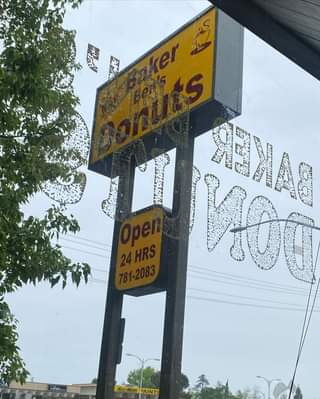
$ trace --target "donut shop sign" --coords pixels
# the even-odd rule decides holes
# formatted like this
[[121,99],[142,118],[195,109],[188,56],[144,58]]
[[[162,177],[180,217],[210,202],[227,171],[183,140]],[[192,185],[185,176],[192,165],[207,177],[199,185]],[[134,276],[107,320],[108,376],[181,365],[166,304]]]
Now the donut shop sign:
[[[155,132],[162,133],[165,128],[182,114],[190,113],[189,134],[196,136],[210,129],[215,119],[224,115],[227,109],[233,110],[233,117],[241,112],[241,90],[242,64],[242,48],[237,42],[238,34],[229,33],[230,18],[215,9],[211,8],[167,38],[117,75],[115,79],[105,83],[97,91],[90,161],[90,169],[108,176],[111,174],[111,159],[114,152],[119,151],[132,142],[142,139],[146,150],[147,160],[154,158],[151,153],[156,147],[163,152],[174,148],[176,144],[165,134],[154,134]],[[218,40],[220,36],[225,40]],[[227,121],[231,117],[226,115]]]

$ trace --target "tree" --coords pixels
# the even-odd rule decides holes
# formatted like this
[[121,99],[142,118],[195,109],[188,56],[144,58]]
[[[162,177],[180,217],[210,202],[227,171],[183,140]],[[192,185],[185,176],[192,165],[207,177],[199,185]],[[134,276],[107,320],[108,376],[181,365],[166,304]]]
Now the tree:
[[[179,392],[182,393],[189,387],[189,380],[187,376],[185,374],[181,373],[180,382]],[[156,388],[160,388],[160,377],[161,373],[160,371],[156,371],[151,378],[151,382]]]
[[296,390],[294,395],[294,399],[303,399],[302,391],[301,390],[299,386],[298,386]]
[[234,398],[229,389],[228,382],[228,380],[225,386],[218,381],[215,388],[207,386],[203,387],[198,395],[199,399],[232,399]]
[[201,374],[198,378],[196,384],[195,383],[195,388],[200,391],[205,387],[209,385],[209,382],[207,378],[204,374]]
[[[143,369],[143,372],[142,387],[149,388],[157,388],[157,386],[155,383],[155,379],[154,374],[155,376],[156,370],[151,367],[147,367]],[[141,372],[141,368],[130,371],[127,378],[128,383],[132,385],[139,386],[140,384]]]
[[215,388],[209,387],[203,387],[200,392],[198,396],[199,399],[217,399],[217,393]]
[[224,387],[225,393],[225,397],[229,397],[230,393],[229,386],[229,381],[227,380],[225,385]]
[[186,390],[189,386],[189,380],[187,376],[185,374],[181,373],[180,380],[180,392],[182,392]]
[[251,393],[249,392],[251,392],[249,388],[245,388],[245,389],[241,391],[242,390],[238,390],[235,395],[237,399],[249,399],[251,395]]
[[205,375],[199,376],[196,384],[195,389],[192,393],[193,399],[245,399],[245,397],[242,398],[242,394],[239,390],[236,395],[233,395],[229,388],[229,383],[227,379],[226,384],[222,384],[221,382],[217,381],[216,386],[214,387],[209,386],[209,382]]
[[64,141],[75,126],[77,98],[70,83],[79,65],[75,63],[74,42],[75,33],[64,29],[62,25],[67,6],[77,7],[81,0],[0,0],[0,201],[0,366],[0,383],[8,383],[12,380],[23,382],[28,374],[17,345],[17,321],[11,313],[8,305],[5,301],[6,294],[13,292],[23,285],[29,283],[35,284],[46,279],[54,287],[60,280],[63,289],[69,279],[78,286],[82,279],[87,280],[90,270],[87,264],[74,263],[64,256],[59,245],[53,243],[52,239],[69,232],[76,233],[79,229],[79,225],[72,215],[68,217],[65,207],[52,205],[42,217],[25,216],[23,208],[42,187],[45,182],[59,180],[66,183],[71,177],[73,163],[82,162],[80,152],[76,149],[69,150],[64,145]]

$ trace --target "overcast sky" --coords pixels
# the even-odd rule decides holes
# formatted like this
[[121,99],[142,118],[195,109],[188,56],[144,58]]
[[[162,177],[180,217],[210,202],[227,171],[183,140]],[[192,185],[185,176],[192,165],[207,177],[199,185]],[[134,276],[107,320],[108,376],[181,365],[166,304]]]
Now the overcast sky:
[[[288,271],[284,255],[282,239],[280,256],[274,268],[265,272],[256,266],[249,253],[246,236],[243,235],[245,260],[237,263],[230,255],[233,236],[227,232],[212,253],[207,250],[207,187],[203,177],[208,173],[214,174],[221,182],[216,196],[219,203],[236,184],[248,193],[244,205],[244,221],[250,204],[254,197],[262,195],[271,200],[280,218],[285,218],[292,212],[299,212],[313,219],[319,225],[319,125],[320,83],[246,30],[244,53],[243,112],[233,123],[251,133],[251,164],[250,177],[245,177],[211,160],[217,148],[209,132],[197,138],[195,148],[195,164],[201,172],[201,179],[198,183],[194,226],[190,239],[188,283],[182,369],[193,385],[200,374],[206,374],[211,384],[228,380],[231,390],[257,386],[266,393],[266,384],[255,377],[279,378],[288,383],[292,375],[304,315],[302,311],[288,309],[303,309],[307,300],[308,285],[295,279]],[[94,280],[78,289],[71,287],[50,289],[47,284],[24,288],[8,298],[19,321],[20,346],[32,378],[36,381],[65,384],[90,382],[97,374],[106,292],[106,282],[112,238],[113,221],[101,212],[101,202],[107,197],[110,183],[108,178],[86,171],[88,181],[83,198],[79,204],[70,207],[70,211],[78,218],[82,229],[78,236],[61,242],[67,255],[73,259],[88,262],[93,268]],[[81,101],[79,109],[91,132],[96,88],[106,80],[109,58],[111,54],[120,59],[123,68],[210,4],[206,1],[137,0],[95,1],[84,1],[80,9],[67,14],[66,26],[77,30],[77,58],[84,68],[76,75],[75,86]],[[129,371],[140,366],[136,359],[124,356],[128,351],[144,358],[161,357],[164,304],[164,294],[138,298],[125,297],[123,314],[127,319],[122,363],[118,366],[117,379],[119,383],[125,382]],[[289,153],[296,188],[300,161],[313,166],[314,200],[313,207],[304,205],[300,200],[291,199],[287,190],[279,192],[251,179],[258,163],[252,136],[260,137],[264,147],[267,141],[272,144],[274,153],[273,178],[275,183],[283,152]],[[305,344],[296,379],[306,398],[320,399],[318,386],[320,347],[319,333],[320,323],[319,312],[315,312]],[[152,204],[153,191],[153,160],[145,173],[137,172],[134,205],[135,210]],[[86,53],[88,42],[100,48],[99,72],[95,73],[86,66]],[[52,202],[43,194],[39,194],[30,205],[28,212],[40,215]],[[173,158],[171,153],[171,164],[166,173],[165,204],[170,207],[172,188]],[[314,233],[314,252],[320,235]],[[159,363],[150,361],[149,366],[160,367]]]

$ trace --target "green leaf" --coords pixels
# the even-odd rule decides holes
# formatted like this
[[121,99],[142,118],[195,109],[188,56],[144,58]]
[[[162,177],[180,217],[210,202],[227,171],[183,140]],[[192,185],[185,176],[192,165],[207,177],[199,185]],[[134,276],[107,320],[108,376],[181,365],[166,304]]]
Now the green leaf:
[[55,244],[52,240],[65,234],[78,232],[80,227],[73,215],[69,215],[66,207],[52,205],[43,217],[25,216],[22,209],[44,185],[48,181],[58,179],[66,181],[71,177],[70,159],[75,163],[84,161],[76,150],[65,150],[64,141],[75,125],[76,107],[79,101],[70,82],[80,67],[75,60],[75,31],[66,31],[62,24],[67,7],[79,7],[80,0],[11,0],[1,1],[0,24],[0,116],[0,192],[0,223],[1,227],[0,236],[0,383],[8,383],[13,380],[24,382],[28,374],[19,353],[16,322],[4,300],[6,294],[13,292],[25,284],[37,284],[41,281],[48,281],[53,287],[62,281],[62,289],[70,281],[78,287],[81,281],[87,282],[90,271],[89,265],[73,262],[64,255],[60,246]]

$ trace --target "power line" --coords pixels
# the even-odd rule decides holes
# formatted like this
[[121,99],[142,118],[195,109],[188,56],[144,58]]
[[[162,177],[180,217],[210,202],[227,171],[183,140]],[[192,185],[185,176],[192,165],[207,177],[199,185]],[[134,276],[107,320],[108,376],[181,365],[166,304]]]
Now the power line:
[[[305,296],[307,296],[301,293],[300,293],[282,290],[278,288],[275,289],[267,287],[262,287],[257,285],[251,284],[244,284],[235,282],[235,283],[228,281],[221,281],[218,279],[199,276],[194,276],[193,273],[200,273],[201,275],[201,272],[196,272],[190,271],[189,274],[191,274],[191,278],[196,279],[204,280],[207,281],[211,281],[224,284],[235,286],[239,286],[247,288],[256,289],[272,292],[288,294],[292,295]],[[102,272],[107,272],[107,270],[97,269],[97,271]]]
[[[250,287],[248,288],[270,287],[274,293],[279,291],[292,294],[305,293],[306,296],[308,291],[303,288],[289,285],[270,282],[265,280],[250,278],[234,274],[220,272],[204,267],[197,266],[189,263],[189,268],[193,272],[202,275],[218,275],[214,277],[222,279],[228,279],[226,280],[245,282],[243,283],[248,284],[259,285],[256,287]],[[111,246],[107,244],[103,244],[98,242],[94,240],[90,240],[83,237],[78,237],[82,240],[88,241],[94,243],[98,243],[98,245],[103,245],[104,249],[97,248],[97,249],[106,251],[110,254],[110,250],[105,248],[105,246]],[[101,257],[101,255],[93,252],[83,251],[85,250],[70,247],[62,245],[63,247],[77,251]],[[79,242],[73,242],[79,245],[96,248],[90,244],[87,244]],[[247,287],[249,285],[244,285]]]
[[193,278],[207,281],[211,281],[216,282],[221,284],[225,284],[233,286],[240,286],[242,287],[265,291],[279,293],[294,295],[302,296],[306,296],[305,294],[289,291],[281,290],[278,288],[261,287],[257,285],[250,284],[238,282],[224,281],[220,281],[219,279],[201,275],[200,276],[196,275],[192,275],[195,273],[198,274],[202,272],[198,272],[190,271],[190,275],[191,274]]
[[301,304],[290,303],[286,302],[270,300],[262,298],[255,297],[251,297],[243,296],[232,294],[220,292],[219,291],[207,290],[196,288],[190,287],[189,290],[195,291],[203,293],[207,293],[217,295],[227,296],[230,297],[254,301],[265,302],[282,305],[289,306],[301,306]]
[[77,239],[89,242],[100,245],[104,247],[106,246],[111,248],[112,246],[109,244],[94,240],[83,237],[78,235],[74,235],[67,233],[67,236],[70,236],[74,238],[78,238]]
[[[314,311],[314,307],[316,298],[318,293],[320,278],[318,281],[317,288],[315,293],[311,310],[308,322],[307,321],[308,313],[310,302],[313,286],[311,282],[309,292],[308,299],[305,311],[305,315],[299,344],[298,352],[294,369],[293,376],[291,380],[290,388],[289,392],[288,399],[290,399],[293,388],[295,378],[302,351],[306,337],[309,327],[311,318]],[[315,272],[317,265],[319,255],[320,245],[320,241],[317,249],[317,253],[315,263],[315,267],[313,273],[313,277],[314,279]],[[305,327],[306,325],[306,321],[307,323],[307,327]]]
[[320,285],[320,279],[319,277],[318,281],[312,305],[309,317],[305,331],[305,332],[301,346],[300,353],[301,356],[302,349],[304,345],[306,337],[309,327],[311,319],[311,317],[314,311],[316,300],[319,291]]
[[225,276],[225,278],[232,278],[240,280],[247,280],[251,282],[256,283],[273,286],[279,286],[277,287],[282,288],[286,289],[286,288],[294,290],[306,292],[306,290],[305,289],[300,287],[283,284],[276,283],[267,281],[267,280],[258,279],[250,278],[239,275],[228,273],[215,271],[206,267],[202,267],[191,264],[189,264],[189,267],[192,268],[205,271],[212,274],[216,274],[218,275]]
[[[303,308],[295,307],[284,307],[272,306],[256,304],[230,301],[207,297],[203,297],[191,295],[186,295],[186,297],[190,299],[209,302],[225,304],[246,307],[251,307],[256,308],[273,310],[290,311],[304,311],[304,309]],[[101,283],[106,284],[106,280],[92,278],[90,281],[94,283]],[[319,310],[314,311],[319,313]],[[294,306],[296,306],[295,303]]]
[[103,258],[104,259],[106,259],[106,256],[102,255],[92,252],[87,251],[80,249],[76,248],[63,245],[60,246],[63,248],[64,248],[78,252],[84,253],[87,254],[92,255]]
[[[201,266],[189,265],[191,277],[193,279],[198,279],[230,285],[262,290],[272,292],[305,296],[302,292],[298,292],[298,290],[302,291],[302,288],[270,282],[263,280],[250,278],[228,273],[218,272]],[[255,297],[249,297],[224,293],[216,291],[197,288],[191,288],[190,290],[217,295],[221,295],[258,302],[265,302],[288,306],[294,306],[294,308],[290,308],[290,310],[297,310],[302,311],[298,304],[294,304],[286,302],[276,301]],[[101,257],[106,260],[110,259],[110,257],[72,247],[64,246],[62,247],[80,252]],[[202,300],[216,302],[221,302],[221,300],[207,297],[202,297],[198,300]],[[103,279],[98,279],[93,277],[90,281],[105,284],[107,280]],[[92,270],[103,273],[107,273],[107,270],[91,267]],[[261,306],[264,308],[272,308],[272,306],[268,306],[256,304],[247,304],[252,307],[257,306]],[[281,309],[285,310],[285,307],[273,307],[276,309],[281,310]],[[224,301],[221,303],[228,302],[231,304],[237,304],[230,301]],[[80,243],[80,245],[89,246],[90,248],[90,245]],[[241,301],[241,306],[246,306]],[[94,239],[89,241],[94,242]]]
[[249,280],[242,280],[235,278],[231,277],[227,277],[213,274],[214,273],[204,272],[200,271],[191,269],[190,273],[197,276],[197,278],[201,278],[198,276],[204,276],[203,279],[207,279],[204,277],[208,276],[208,279],[221,283],[223,283],[226,281],[231,284],[231,282],[235,282],[238,286],[252,287],[265,290],[274,292],[278,292],[304,296],[307,295],[305,291],[298,291],[294,289],[288,289],[288,288],[270,284],[269,285],[262,283],[256,283]]
[[106,273],[106,270],[93,267],[91,267],[91,271],[92,270],[99,272]]
[[[191,265],[189,265],[190,269],[189,274],[192,278],[197,279],[216,282],[220,284],[225,284],[233,286],[238,286],[253,289],[257,289],[265,291],[286,294],[302,296],[307,296],[306,291],[301,288],[296,287],[287,285],[282,285],[277,283],[273,283],[262,280],[254,279],[249,278],[227,273],[218,272],[202,267]],[[62,247],[70,250],[100,257],[106,260],[110,258],[103,255],[93,252],[86,251],[82,249],[62,245]],[[100,269],[96,271],[103,272],[108,272],[105,270]],[[301,292],[297,291],[300,290]]]
[[[192,298],[197,298],[201,300],[231,304],[235,304],[234,305],[238,304],[242,306],[247,305],[253,307],[259,307],[271,309],[273,308],[278,310],[282,310],[286,309],[303,311],[305,309],[299,304],[276,301],[255,297],[249,297],[219,292],[217,291],[200,289],[191,287],[187,287],[187,291],[197,291],[203,293],[207,293],[216,295],[227,296],[236,298],[240,299],[244,299],[259,302],[265,302],[277,304],[281,305],[285,305],[285,307],[275,307],[256,304],[248,304],[240,302],[235,302],[223,300],[218,299],[210,297],[198,297],[187,295],[187,297]],[[106,284],[106,280],[98,278],[91,278],[91,282]],[[287,308],[288,305],[291,308]],[[316,310],[318,313],[320,310]]]
[[[211,298],[193,296],[187,295],[187,298],[204,301],[211,302],[227,304],[231,304],[232,305],[250,307],[268,309],[274,310],[291,311],[304,311],[304,309],[302,308],[293,308],[281,307],[277,307],[262,305],[246,303],[239,302],[235,302],[222,300]],[[318,312],[320,311],[315,311]]]
[[104,248],[99,247],[95,245],[89,244],[90,243],[83,244],[83,243],[76,240],[72,240],[64,237],[60,237],[61,240],[69,242],[88,247],[95,249],[97,249],[101,251],[105,251],[109,252],[112,250],[108,247],[104,246]]

